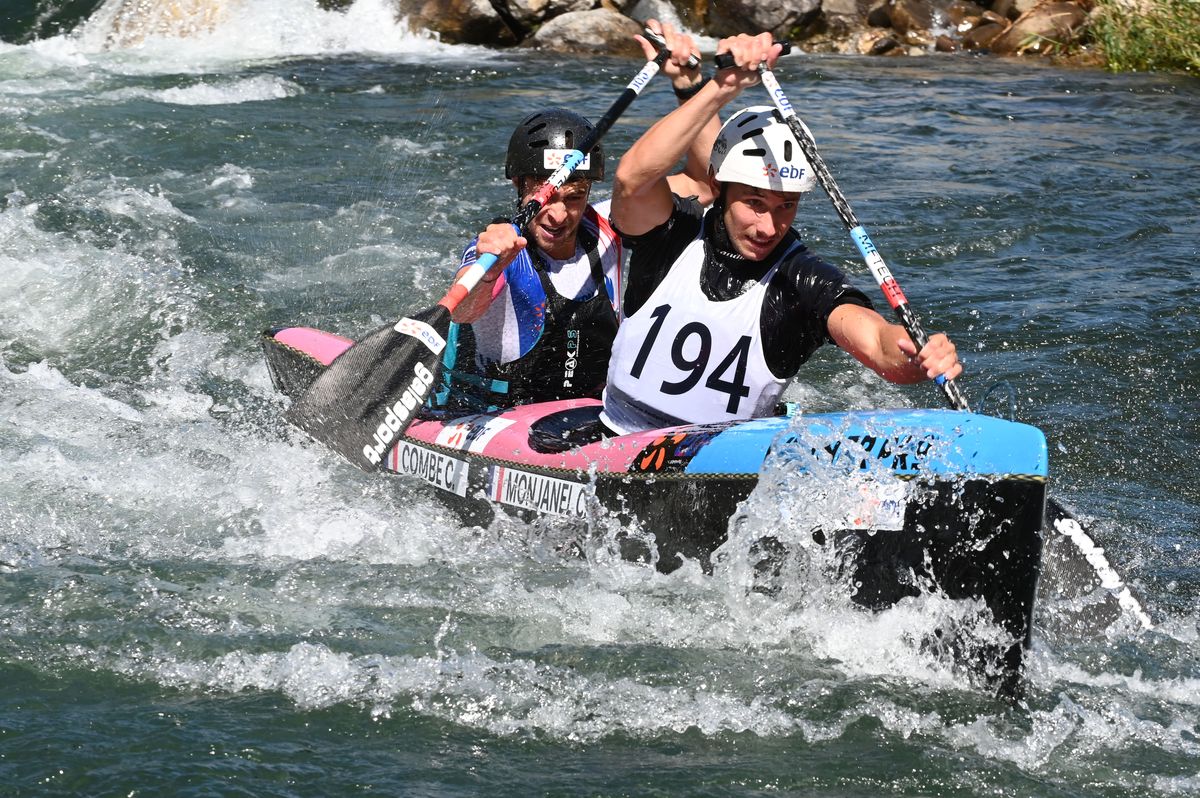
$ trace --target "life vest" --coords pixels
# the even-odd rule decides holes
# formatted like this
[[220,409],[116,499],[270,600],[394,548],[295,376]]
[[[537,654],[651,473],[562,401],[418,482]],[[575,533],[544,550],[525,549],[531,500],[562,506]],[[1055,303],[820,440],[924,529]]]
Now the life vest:
[[507,295],[501,294],[493,302],[506,302],[503,308],[489,308],[493,323],[490,327],[482,319],[473,324],[452,324],[443,356],[442,386],[434,399],[434,408],[458,412],[481,412],[533,402],[586,397],[598,398],[601,394],[618,325],[620,240],[606,219],[589,206],[577,234],[577,259],[566,268],[588,268],[593,294],[582,298],[565,298],[554,288],[540,253],[527,248],[504,271]]

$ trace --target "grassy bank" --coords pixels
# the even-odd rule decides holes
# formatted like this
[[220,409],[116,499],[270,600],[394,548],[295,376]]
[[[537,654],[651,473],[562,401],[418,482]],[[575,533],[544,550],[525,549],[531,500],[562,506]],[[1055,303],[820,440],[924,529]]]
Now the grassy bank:
[[1107,67],[1113,71],[1184,71],[1200,75],[1200,0],[1143,0],[1139,3],[1132,3],[1128,0],[1098,0],[1091,30],[1092,37],[1104,53]]

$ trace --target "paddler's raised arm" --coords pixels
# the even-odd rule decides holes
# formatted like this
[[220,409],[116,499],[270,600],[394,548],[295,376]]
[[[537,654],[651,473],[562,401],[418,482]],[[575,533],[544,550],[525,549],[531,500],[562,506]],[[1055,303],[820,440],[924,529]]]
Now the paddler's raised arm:
[[[702,72],[702,62],[694,41],[689,35],[677,31],[669,24],[660,24],[656,19],[648,19],[645,26],[663,39],[665,48],[672,54],[662,66],[662,74],[670,80],[674,94],[681,105],[697,95],[707,81]],[[667,179],[673,192],[681,196],[696,196],[702,205],[710,205],[714,198],[707,178],[708,162],[712,145],[720,131],[720,120],[713,114],[708,123],[694,139],[687,151],[683,171],[669,175]],[[638,35],[636,39],[643,50],[648,61],[656,56],[656,46],[645,37]]]
[[720,71],[689,100],[649,128],[622,157],[615,174],[612,198],[611,218],[617,228],[625,235],[640,235],[663,223],[669,216],[673,206],[671,185],[666,176],[686,153],[692,170],[703,162],[705,182],[709,182],[707,174],[708,151],[699,157],[692,149],[702,147],[701,137],[707,135],[709,152],[717,131],[708,125],[717,124],[718,112],[745,88],[759,83],[758,65],[765,62],[770,69],[783,51],[768,32],[754,36],[744,34],[720,40],[716,53],[730,53],[736,65]]

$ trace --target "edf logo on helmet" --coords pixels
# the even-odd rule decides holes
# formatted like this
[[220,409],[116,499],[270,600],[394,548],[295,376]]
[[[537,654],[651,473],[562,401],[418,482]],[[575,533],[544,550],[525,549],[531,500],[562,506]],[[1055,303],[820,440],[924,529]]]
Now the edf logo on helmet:
[[784,179],[791,179],[802,180],[806,173],[806,169],[789,164],[781,167],[769,162],[764,165],[763,172],[764,176],[770,179],[777,177]]
[[543,166],[547,171],[556,171],[574,157],[575,163],[571,165],[571,170],[589,170],[591,165],[590,154],[585,155],[576,149],[552,148],[547,148],[542,151]]
[[777,109],[767,106],[751,106],[736,113],[724,123],[712,148],[709,162],[717,181],[740,183],[758,188],[789,193],[802,193],[812,190],[817,184],[813,170],[798,145],[797,138],[781,119]]

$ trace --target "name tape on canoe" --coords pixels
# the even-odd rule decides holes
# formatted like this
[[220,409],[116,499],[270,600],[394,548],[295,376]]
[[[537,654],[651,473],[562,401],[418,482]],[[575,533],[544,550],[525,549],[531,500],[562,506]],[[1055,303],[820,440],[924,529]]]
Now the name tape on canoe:
[[504,504],[556,515],[577,518],[586,517],[591,493],[589,484],[570,481],[501,466],[493,466],[491,470],[489,496],[494,500]]
[[424,448],[402,440],[394,449],[391,460],[392,470],[402,474],[414,476],[440,489],[465,497],[469,487],[468,472],[468,465],[466,461]]

